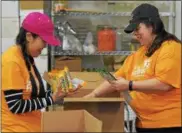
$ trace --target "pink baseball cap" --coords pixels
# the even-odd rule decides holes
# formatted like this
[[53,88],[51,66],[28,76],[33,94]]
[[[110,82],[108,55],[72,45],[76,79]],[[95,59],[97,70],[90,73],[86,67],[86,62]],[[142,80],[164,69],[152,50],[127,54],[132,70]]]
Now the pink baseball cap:
[[54,25],[51,19],[45,14],[38,12],[33,12],[29,14],[28,14],[24,20],[23,19],[22,27],[26,30],[35,34],[36,34],[42,38],[40,39],[42,39],[47,43],[54,46],[57,46],[61,44],[60,40],[55,37],[54,32]]

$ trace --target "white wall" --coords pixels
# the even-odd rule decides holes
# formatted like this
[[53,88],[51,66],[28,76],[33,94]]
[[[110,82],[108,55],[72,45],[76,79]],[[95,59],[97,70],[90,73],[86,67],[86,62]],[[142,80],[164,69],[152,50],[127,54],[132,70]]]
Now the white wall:
[[181,23],[182,25],[181,18],[181,1],[176,1],[176,11],[175,24],[175,35],[180,39],[182,39],[181,36]]
[[18,1],[3,1],[1,2],[2,6],[2,22],[1,26],[2,36],[2,48],[1,53],[7,49],[7,48],[15,43],[15,38],[18,32],[19,28],[18,10]]
[[[6,49],[15,44],[15,39],[19,31],[19,26],[20,26],[22,22],[25,17],[28,13],[32,12],[32,10],[27,10],[20,11],[20,19],[19,16],[19,11],[18,1],[2,1],[2,22],[1,26],[2,36],[2,41],[1,39],[2,46],[1,53],[5,51]],[[42,53],[44,55],[42,55],[35,59],[36,64],[42,76],[43,74],[43,72],[47,71],[47,49],[44,49]],[[34,11],[43,12],[43,10],[33,10]],[[46,83],[44,80],[44,82],[46,88]],[[20,21],[20,25],[19,24],[19,19]]]

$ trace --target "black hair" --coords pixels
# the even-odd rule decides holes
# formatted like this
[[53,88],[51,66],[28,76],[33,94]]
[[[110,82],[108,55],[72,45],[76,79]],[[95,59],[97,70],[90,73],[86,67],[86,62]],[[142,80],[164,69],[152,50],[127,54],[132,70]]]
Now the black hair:
[[176,36],[172,34],[167,32],[165,29],[163,21],[162,22],[161,18],[157,18],[154,20],[146,20],[141,22],[143,23],[147,26],[150,27],[148,26],[152,26],[153,30],[153,32],[156,36],[156,37],[153,41],[151,45],[145,55],[148,57],[152,56],[154,52],[158,49],[159,49],[163,42],[171,40],[173,40],[177,42],[181,43],[181,39],[180,41]]
[[[31,96],[32,98],[36,98],[37,96],[42,97],[46,96],[45,95],[45,91],[42,79],[39,72],[34,63],[34,61],[33,57],[28,54],[27,47],[27,43],[28,43],[26,39],[26,33],[29,31],[27,31],[22,27],[21,26],[19,33],[16,38],[16,44],[20,46],[21,48],[22,54],[25,61],[26,66],[29,73],[30,79],[32,86],[32,91]],[[33,68],[36,76],[37,76],[37,80],[38,78],[40,88],[39,95],[37,94],[37,90],[38,90],[36,82],[33,75],[31,71],[31,64]],[[32,34],[33,38],[35,38],[39,36],[35,34],[30,32]]]

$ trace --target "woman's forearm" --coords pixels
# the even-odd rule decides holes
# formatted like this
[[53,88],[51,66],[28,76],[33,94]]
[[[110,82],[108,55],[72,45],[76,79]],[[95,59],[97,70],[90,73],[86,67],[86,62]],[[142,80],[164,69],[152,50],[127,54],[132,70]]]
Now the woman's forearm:
[[94,93],[94,94],[96,97],[101,96],[105,94],[111,93],[115,91],[117,91],[113,88],[112,88],[111,84],[109,82],[105,81],[101,84],[101,85],[96,88],[92,93]]

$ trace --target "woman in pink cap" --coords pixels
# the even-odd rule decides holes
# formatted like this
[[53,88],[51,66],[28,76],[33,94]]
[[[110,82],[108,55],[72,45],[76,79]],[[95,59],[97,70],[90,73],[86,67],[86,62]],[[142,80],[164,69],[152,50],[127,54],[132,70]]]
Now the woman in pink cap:
[[28,15],[24,20],[20,29],[19,33],[16,38],[16,45],[11,47],[6,51],[2,55],[2,101],[2,132],[41,132],[41,113],[40,109],[44,108],[55,103],[61,103],[62,99],[65,95],[58,92],[52,95],[50,89],[45,90],[40,74],[34,63],[34,57],[38,57],[41,53],[44,47],[45,48],[47,44],[54,46],[61,44],[59,40],[55,38],[54,33],[54,27],[53,23],[50,18],[46,15],[38,12],[33,12]]

